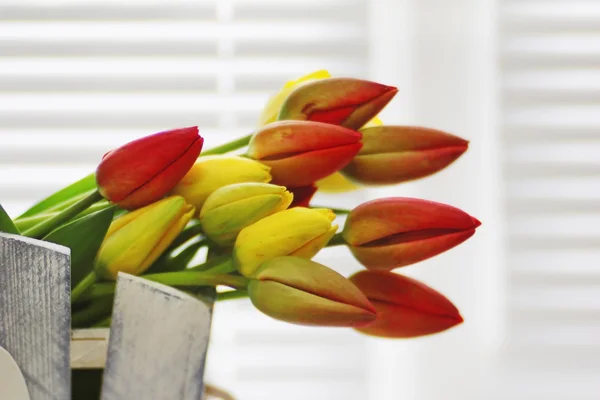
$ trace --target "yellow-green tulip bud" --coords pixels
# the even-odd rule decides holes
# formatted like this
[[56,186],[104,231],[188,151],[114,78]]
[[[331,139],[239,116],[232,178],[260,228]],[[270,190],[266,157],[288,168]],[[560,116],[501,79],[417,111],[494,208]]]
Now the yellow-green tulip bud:
[[364,294],[350,281],[331,269],[312,261],[294,257],[279,257],[267,261],[258,269],[248,285],[248,294],[254,306],[262,312],[276,319],[297,324],[323,326],[363,326],[375,320],[376,314],[375,309]]
[[244,228],[272,214],[286,209],[291,203],[293,196],[285,187],[264,183],[240,183],[222,187],[213,192],[206,200],[200,212],[200,219],[204,234],[217,244],[224,246],[233,244],[238,233]]
[[221,187],[237,183],[252,182],[266,183],[271,181],[270,168],[254,160],[237,156],[228,156],[219,155],[215,156],[210,156],[200,157],[194,165],[177,185],[173,189],[171,193],[182,196],[199,211],[210,194]]
[[186,202],[182,196],[172,196],[126,214],[112,222],[97,256],[95,266],[95,273],[99,278],[115,280],[119,271],[135,275],[141,274],[154,262],[179,234],[190,220],[195,212],[194,207]]
[[241,230],[234,245],[234,261],[239,272],[245,276],[251,276],[265,260],[281,256],[295,256],[305,258],[311,258],[323,248],[335,233],[338,225],[332,225],[336,215],[329,209],[313,209],[297,207],[273,214]]

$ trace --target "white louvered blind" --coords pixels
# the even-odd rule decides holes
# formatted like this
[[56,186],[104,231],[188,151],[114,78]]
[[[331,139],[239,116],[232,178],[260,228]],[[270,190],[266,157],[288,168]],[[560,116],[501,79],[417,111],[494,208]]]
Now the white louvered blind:
[[[208,147],[223,143],[251,130],[268,95],[279,88],[286,80],[325,67],[337,75],[365,77],[367,65],[367,0],[294,0],[86,1],[0,0],[0,201],[14,217],[36,201],[92,171],[106,151],[135,138],[169,128],[198,125]],[[231,390],[239,399],[364,399],[366,394],[364,339],[351,331],[301,328],[279,323],[259,314],[247,302],[232,302],[217,306],[208,371],[208,380]],[[332,264],[339,264],[339,253],[330,252],[320,259]],[[350,272],[353,266],[346,263],[342,272]]]
[[580,0],[500,0],[503,124],[503,138],[505,149],[506,202],[509,254],[509,331],[515,359],[520,367],[522,390],[519,399],[597,399],[600,395],[600,70],[600,2]]

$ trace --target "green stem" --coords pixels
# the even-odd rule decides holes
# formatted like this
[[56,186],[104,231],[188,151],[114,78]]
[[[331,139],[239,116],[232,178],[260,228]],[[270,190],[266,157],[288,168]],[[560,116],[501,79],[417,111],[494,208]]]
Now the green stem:
[[90,287],[96,282],[97,278],[94,272],[92,271],[81,281],[80,281],[72,291],[71,296],[71,304],[75,303],[79,300],[81,296],[85,294]]
[[92,325],[93,328],[106,328],[110,327],[112,321],[112,317],[110,316]]
[[229,262],[231,262],[231,258],[228,256],[222,256],[220,257],[208,258],[205,263],[201,264],[188,268],[188,270],[195,271],[201,271],[205,272],[221,266],[223,264],[229,265]]
[[223,285],[231,287],[235,289],[245,289],[249,281],[245,277],[223,274],[210,274],[199,272],[186,270],[186,271],[173,272],[169,273],[160,273],[141,276],[143,278],[170,286],[210,286]]
[[23,232],[23,236],[28,236],[34,238],[41,238],[45,236],[60,225],[89,207],[103,198],[97,190],[49,219],[42,222]]
[[212,267],[204,270],[206,273],[217,274],[227,274],[236,271],[236,268],[233,262],[233,259],[228,257],[227,259]]
[[217,294],[217,301],[233,300],[234,299],[247,298],[248,296],[248,292],[243,290],[232,290],[234,291],[229,291],[218,293]]
[[327,244],[326,247],[331,247],[343,245],[346,245],[346,242],[343,237],[341,231],[340,233],[336,233]]
[[89,324],[103,317],[110,316],[113,305],[114,298],[111,296],[109,297],[103,298],[93,302],[87,307],[84,309],[73,313],[72,318],[72,326],[81,328],[89,326]]
[[248,145],[253,134],[251,134],[235,140],[213,148],[202,152],[199,156],[215,155],[227,153],[238,149],[244,147]]

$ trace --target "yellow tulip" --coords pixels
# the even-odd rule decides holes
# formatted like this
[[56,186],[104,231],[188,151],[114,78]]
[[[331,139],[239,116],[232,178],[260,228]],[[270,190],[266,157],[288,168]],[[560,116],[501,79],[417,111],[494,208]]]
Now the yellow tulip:
[[270,168],[257,161],[246,158],[235,156],[220,156],[209,156],[201,157],[178,184],[172,189],[172,194],[183,196],[189,203],[195,206],[197,210],[201,210],[204,203],[211,193],[224,186],[239,183],[249,182],[268,183],[271,179]]
[[143,273],[164,251],[179,234],[190,220],[195,212],[194,207],[186,202],[182,196],[172,196],[126,214],[115,220],[108,229],[105,239],[99,250],[95,265],[95,273],[99,278],[115,280],[119,271],[135,275]]
[[264,183],[242,183],[225,186],[218,189],[207,198],[200,212],[200,220],[204,234],[217,244],[224,246],[233,244],[239,231],[267,216],[286,209],[291,204],[293,196],[285,187]]
[[[318,70],[294,80],[288,81],[281,90],[269,99],[260,116],[258,126],[261,127],[272,122],[276,121],[281,107],[288,95],[299,85],[309,82],[328,78],[332,77],[328,70]],[[337,172],[316,182],[317,189],[324,193],[341,193],[360,189],[360,186],[354,183],[340,173]],[[375,117],[363,127],[369,127],[382,125],[381,119]]]
[[264,261],[281,256],[295,256],[309,259],[316,255],[320,249],[324,247],[335,233],[338,227],[332,224],[336,215],[329,209],[313,209],[297,207],[273,214],[241,230],[234,245],[234,262],[239,272],[245,276],[252,276],[257,269]]

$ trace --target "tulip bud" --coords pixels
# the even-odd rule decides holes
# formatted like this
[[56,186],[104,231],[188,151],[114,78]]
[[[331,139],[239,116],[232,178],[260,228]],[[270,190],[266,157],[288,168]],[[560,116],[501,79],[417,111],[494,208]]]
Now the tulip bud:
[[199,211],[210,194],[216,190],[224,186],[237,183],[251,182],[266,183],[272,179],[269,173],[270,168],[256,161],[242,157],[234,156],[220,156],[207,156],[199,158],[189,171],[173,189],[171,193],[182,196]]
[[371,322],[375,319],[375,310],[364,295],[347,279],[336,272],[320,264],[297,257],[277,257],[263,263],[253,276],[248,286],[248,294],[254,306],[265,314],[273,318],[287,322],[304,325],[350,327],[361,326]]
[[393,338],[412,338],[441,332],[464,322],[458,310],[446,297],[422,283],[410,278],[387,271],[372,271],[366,270],[353,275],[350,279],[362,292],[369,300],[377,312],[375,321],[369,324],[355,329],[365,334],[380,337]]
[[273,214],[241,230],[236,240],[233,253],[235,265],[240,273],[245,276],[251,276],[265,260],[281,256],[295,256],[309,259],[316,255],[320,249],[324,247],[337,230],[337,225],[331,225],[336,215],[329,209],[313,209],[296,207]]
[[396,88],[369,81],[351,78],[329,78],[310,82],[300,85],[287,97],[280,110],[278,120],[305,120],[321,122],[344,126],[353,129],[359,129],[378,114],[398,92]]
[[418,199],[394,197],[375,200],[362,204],[350,212],[346,221],[342,235],[354,256],[367,268],[388,270],[412,264],[432,257],[450,249],[463,242],[473,235],[480,222],[466,213],[449,205]]
[[448,166],[468,149],[468,141],[441,131],[420,127],[398,126],[377,126],[361,130],[363,137],[363,146],[357,156],[343,169],[342,173],[356,182],[367,184],[394,184],[429,176]]
[[222,187],[213,192],[206,200],[200,213],[200,219],[204,234],[217,244],[224,246],[232,244],[240,230],[254,223],[267,216],[286,209],[292,201],[293,196],[285,187],[262,183],[240,183]]
[[291,188],[312,185],[315,181],[330,175],[348,164],[361,148],[361,135],[355,131],[334,125],[304,121],[284,121],[268,125],[256,132],[251,139],[248,149],[247,155],[270,167],[273,178],[273,183]]
[[128,213],[112,222],[97,255],[95,267],[96,275],[100,278],[115,280],[119,271],[135,275],[143,273],[162,253],[180,233],[192,217],[195,211],[194,207],[186,203],[183,197],[177,196],[171,196],[152,204]]
[[291,92],[293,92],[298,85],[314,80],[318,80],[331,77],[330,73],[326,70],[318,70],[294,80],[288,81],[281,90],[270,98],[264,108],[260,116],[258,126],[261,127],[265,125],[276,121],[281,107],[284,102]]
[[96,171],[96,180],[99,191],[103,197],[125,209],[134,209],[155,202],[167,194],[188,171],[199,156],[203,143],[203,138],[199,136],[197,127],[191,127],[161,132],[135,140],[106,154],[103,158]]
[[309,203],[316,192],[317,191],[317,187],[313,185],[309,186],[305,186],[291,189],[293,196],[293,200],[289,208],[296,207],[309,207]]

